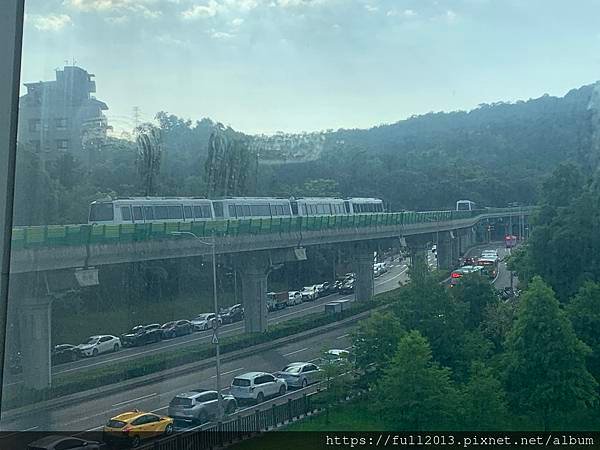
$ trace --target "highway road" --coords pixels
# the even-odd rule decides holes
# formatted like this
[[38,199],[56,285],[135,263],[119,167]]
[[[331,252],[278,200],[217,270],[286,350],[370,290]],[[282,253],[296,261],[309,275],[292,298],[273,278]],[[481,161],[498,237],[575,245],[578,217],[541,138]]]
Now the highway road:
[[[57,365],[52,367],[52,375],[73,373],[85,369],[105,367],[114,363],[140,358],[204,342],[210,342],[212,335],[212,331],[206,331],[166,340],[157,343],[139,347],[123,348],[119,352],[100,355],[92,358],[84,358],[74,362]],[[332,294],[313,301],[269,313],[268,324],[275,324],[324,310],[324,304],[333,300],[354,298],[354,294],[346,295]],[[379,293],[388,291],[398,287],[398,283],[407,281],[407,268],[408,260],[402,262],[394,261],[389,263],[390,270],[375,280],[375,292]],[[244,326],[243,321],[231,324],[223,325],[220,329],[220,336],[240,334],[244,332]],[[22,383],[18,375],[7,374],[5,385],[9,387]]]
[[[15,430],[48,431],[53,430],[90,431],[99,430],[108,418],[133,408],[165,414],[170,400],[178,393],[194,388],[215,389],[215,373],[214,366],[203,369],[196,370],[142,386],[52,409],[46,409],[41,405],[36,414],[16,419],[4,418],[0,427],[2,431]],[[221,367],[222,383],[225,393],[234,375],[255,370],[273,372],[282,369],[287,363],[295,361],[310,361],[319,358],[324,350],[335,348],[347,348],[350,344],[350,334],[355,324],[349,325],[312,337],[223,363]],[[407,262],[392,262],[389,272],[376,279],[376,292],[383,292],[397,287],[399,281],[407,281]],[[323,304],[335,297],[352,297],[348,296],[330,296],[313,303],[307,303],[272,314],[270,320],[276,321],[287,320],[300,315],[319,310]],[[502,262],[496,284],[500,288],[510,284],[510,276]],[[126,354],[128,350],[100,359],[82,361],[89,364],[100,362],[105,365]],[[197,339],[209,339],[207,333],[200,333],[189,337],[178,340],[184,345]],[[476,255],[486,248],[497,248],[500,255],[505,255],[506,249],[495,246],[479,246],[469,253]],[[145,349],[159,351],[147,348],[133,349],[131,358],[143,357]],[[222,327],[232,333],[241,332],[241,324]],[[428,255],[429,265],[435,265],[435,255]],[[292,391],[289,395],[293,396],[302,395],[302,392]],[[175,341],[167,341],[167,345],[175,344]],[[287,401],[287,398],[272,401]]]

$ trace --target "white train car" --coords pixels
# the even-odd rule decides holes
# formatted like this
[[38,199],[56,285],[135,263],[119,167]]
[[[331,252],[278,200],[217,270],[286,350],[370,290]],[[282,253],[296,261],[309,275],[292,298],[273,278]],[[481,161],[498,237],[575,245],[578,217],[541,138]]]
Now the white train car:
[[345,204],[343,199],[330,197],[331,198],[321,197],[308,197],[304,198],[292,199],[291,202],[292,211],[294,215],[305,216],[328,215],[333,215],[346,214]]
[[456,210],[459,211],[470,211],[478,209],[477,204],[469,200],[460,200],[456,202]]
[[117,224],[163,222],[182,222],[212,220],[214,216],[212,201],[208,199],[185,197],[130,197],[107,201],[95,201],[90,204],[89,223],[94,224]]
[[364,214],[381,213],[385,212],[385,211],[382,199],[372,198],[349,198],[345,200],[345,208],[347,214]]
[[212,200],[215,214],[215,218],[232,219],[262,218],[279,217],[288,217],[292,216],[290,201],[289,199],[264,197],[233,197],[217,200]]

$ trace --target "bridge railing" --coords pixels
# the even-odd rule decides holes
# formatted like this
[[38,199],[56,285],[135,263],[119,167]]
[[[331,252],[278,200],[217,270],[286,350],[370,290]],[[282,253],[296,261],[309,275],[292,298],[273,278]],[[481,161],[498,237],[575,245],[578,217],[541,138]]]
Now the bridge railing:
[[276,218],[237,219],[187,222],[173,222],[109,225],[59,225],[15,227],[12,234],[12,246],[13,250],[42,247],[77,246],[91,244],[111,244],[119,242],[145,241],[155,239],[166,239],[173,238],[172,232],[189,231],[200,237],[223,236],[233,237],[241,235],[274,234],[372,227],[414,225],[424,223],[428,224],[469,218],[492,213],[504,213],[511,214],[528,213],[531,209],[519,208],[505,208],[474,211],[440,211],[383,213],[371,214],[315,216]]

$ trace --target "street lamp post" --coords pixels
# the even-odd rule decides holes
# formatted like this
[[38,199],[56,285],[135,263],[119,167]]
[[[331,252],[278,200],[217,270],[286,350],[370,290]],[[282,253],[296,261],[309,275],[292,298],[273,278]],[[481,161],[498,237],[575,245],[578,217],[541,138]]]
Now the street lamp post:
[[220,356],[219,329],[219,313],[217,295],[216,261],[216,246],[214,233],[212,237],[212,242],[206,242],[200,239],[197,235],[192,232],[186,231],[180,231],[178,232],[171,232],[172,235],[188,235],[193,237],[200,243],[211,247],[213,275],[213,294],[215,318],[213,324],[213,343],[216,347],[216,388],[218,395],[218,411],[217,416],[219,423],[223,417],[221,386]]

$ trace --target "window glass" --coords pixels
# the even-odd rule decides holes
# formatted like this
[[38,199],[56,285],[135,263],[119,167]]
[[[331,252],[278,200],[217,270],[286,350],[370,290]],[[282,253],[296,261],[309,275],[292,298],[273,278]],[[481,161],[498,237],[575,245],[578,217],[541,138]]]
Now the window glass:
[[242,205],[235,205],[236,211],[236,215],[239,219],[239,217],[243,217],[247,214],[244,214],[244,211]]
[[[223,217],[223,202],[219,201],[214,201],[213,204],[214,211],[215,217]],[[213,216],[209,213],[203,216],[206,218],[207,217],[211,217]],[[203,211],[205,211],[204,208]]]
[[186,220],[189,219],[193,219],[192,207],[190,206],[184,206],[184,217]]
[[145,206],[144,209],[144,213],[146,220],[153,220],[154,218],[154,210],[152,206]]
[[91,222],[110,221],[114,220],[114,209],[112,203],[99,203],[91,205],[90,210],[89,221]]
[[236,214],[235,207],[234,205],[229,205],[228,208],[229,217],[234,218],[236,218]]
[[169,217],[168,211],[168,207],[166,206],[159,205],[154,207],[155,215],[155,219],[168,219]]
[[142,208],[139,206],[134,206],[133,209],[133,217],[135,221],[142,221],[143,219]]
[[130,221],[131,219],[131,211],[129,206],[124,206],[126,207],[121,207],[121,216],[123,221]]
[[302,213],[303,215],[307,215],[308,214],[307,211],[307,205],[305,204],[300,205],[302,206]]
[[178,205],[174,206],[168,206],[168,218],[171,219],[178,219],[178,220],[182,219],[182,206]]
[[255,216],[260,216],[261,214],[260,210],[260,206],[256,205],[250,205],[250,215]]
[[248,205],[242,205],[243,209],[243,215],[248,217],[251,216],[250,206]]
[[[205,218],[212,218],[212,214],[211,209],[209,205],[201,205],[203,216]],[[222,217],[223,216],[222,211],[220,217]],[[220,205],[222,205],[221,203]]]
[[194,211],[194,217],[197,218],[204,218],[203,212],[201,206],[195,206],[193,207]]

